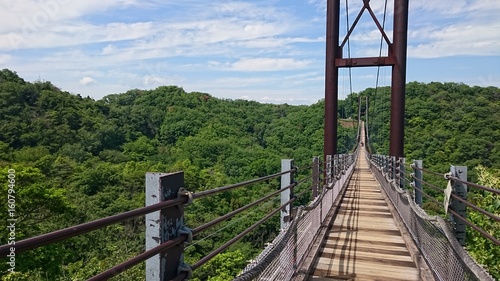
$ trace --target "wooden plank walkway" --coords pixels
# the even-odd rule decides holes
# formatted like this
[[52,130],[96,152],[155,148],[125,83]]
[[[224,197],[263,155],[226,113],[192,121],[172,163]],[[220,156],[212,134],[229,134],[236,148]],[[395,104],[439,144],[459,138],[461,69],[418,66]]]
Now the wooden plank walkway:
[[380,190],[380,186],[369,169],[365,154],[365,150],[362,146],[354,174],[350,181],[343,199],[340,204],[340,208],[332,226],[328,231],[325,239],[315,260],[308,280],[320,281],[335,280],[382,280],[386,281],[401,280],[420,280],[419,273],[415,264],[410,255],[405,243]]

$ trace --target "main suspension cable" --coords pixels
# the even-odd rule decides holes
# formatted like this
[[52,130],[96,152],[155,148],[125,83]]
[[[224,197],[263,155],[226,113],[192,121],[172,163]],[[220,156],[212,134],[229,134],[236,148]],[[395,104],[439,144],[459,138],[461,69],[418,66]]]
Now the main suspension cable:
[[[380,136],[382,129],[382,115],[380,111],[377,115],[378,122],[379,124],[378,129],[376,135],[378,143],[379,141],[380,143],[382,139]],[[375,91],[374,95],[376,100],[379,88],[379,86],[380,70],[381,66],[378,66],[377,69],[376,82]],[[385,29],[387,10],[387,6],[388,2],[389,1],[385,0],[383,17],[382,26],[382,30],[386,30]],[[381,35],[380,43],[379,48],[379,57],[383,56],[382,55],[383,42],[384,40],[383,35]],[[382,99],[380,105],[383,106],[383,102]],[[381,144],[377,145],[380,147]]]
[[[349,33],[350,26],[349,17],[349,9],[348,0],[346,0],[346,32]],[[350,90],[349,94],[351,95],[353,93],[352,84],[352,68],[350,67],[348,68],[349,74],[349,82]],[[351,58],[350,39],[350,35],[347,39],[348,54],[348,58]]]

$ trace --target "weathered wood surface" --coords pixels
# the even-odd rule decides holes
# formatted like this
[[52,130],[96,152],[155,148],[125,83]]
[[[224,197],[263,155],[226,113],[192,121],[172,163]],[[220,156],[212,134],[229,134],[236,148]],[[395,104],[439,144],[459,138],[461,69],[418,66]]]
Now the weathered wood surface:
[[370,171],[366,160],[363,146],[354,173],[342,201],[336,218],[321,246],[320,252],[314,263],[309,280],[321,281],[342,280],[382,280],[386,281],[399,280],[420,280],[419,272],[409,253],[404,241],[380,190],[380,186]]

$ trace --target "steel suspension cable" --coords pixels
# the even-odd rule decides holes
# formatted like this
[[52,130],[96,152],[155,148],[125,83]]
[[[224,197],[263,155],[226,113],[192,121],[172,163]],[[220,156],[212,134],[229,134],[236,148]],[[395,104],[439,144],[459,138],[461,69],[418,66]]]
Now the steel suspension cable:
[[[348,0],[346,0],[346,30],[348,34],[350,29],[349,14],[349,9]],[[350,94],[354,93],[353,92],[352,87],[352,68],[350,67],[348,68],[349,74],[349,78]],[[350,37],[351,36],[347,37],[348,56],[348,58],[351,58],[350,41]]]
[[[377,138],[378,142],[380,142],[382,138],[380,137],[382,126],[381,116],[381,112],[377,114],[379,126],[378,125]],[[375,92],[374,97],[375,95],[375,100],[378,93],[379,86],[380,66],[378,66],[377,69],[376,81]],[[383,19],[382,24],[382,30],[385,30],[386,19],[387,9],[387,5],[388,1],[386,0],[385,0],[384,9]],[[379,50],[379,57],[383,56],[382,55],[383,41],[384,39],[382,34],[381,36]],[[383,105],[383,101],[381,101],[380,105]]]

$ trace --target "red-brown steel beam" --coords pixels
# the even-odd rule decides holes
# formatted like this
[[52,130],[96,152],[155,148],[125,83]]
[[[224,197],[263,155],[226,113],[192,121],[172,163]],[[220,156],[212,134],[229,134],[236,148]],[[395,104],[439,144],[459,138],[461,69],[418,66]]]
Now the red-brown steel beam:
[[353,67],[386,66],[392,66],[396,63],[394,57],[388,57],[374,57],[352,58],[337,58],[335,61],[336,66],[339,67]]
[[327,0],[327,15],[326,38],[326,53],[325,86],[325,95],[324,150],[324,158],[326,161],[328,155],[332,155],[337,154],[337,120],[338,98],[338,68],[335,64],[335,60],[342,57],[342,53],[339,44],[340,16],[340,0]]
[[409,0],[395,0],[394,5],[394,19],[393,42],[389,55],[394,57],[395,63],[392,68],[391,99],[390,143],[389,156],[404,157],[404,129],[406,77],[407,46],[408,14]]
[[391,101],[390,144],[390,148],[389,155],[399,157],[404,156],[404,129],[406,72],[408,15],[409,0],[395,0],[394,7],[394,20],[393,43],[389,42],[384,30],[381,27],[369,6],[369,0],[363,0],[365,6],[361,10],[356,20],[357,21],[365,10],[369,11],[377,26],[384,36],[389,48],[389,55],[385,57],[347,58],[342,58],[342,47],[349,38],[356,24],[351,27],[341,46],[339,43],[340,15],[340,0],[327,0],[326,54],[325,87],[325,97],[324,160],[329,155],[333,155],[337,153],[337,125],[338,95],[338,68],[343,67],[392,66]]

